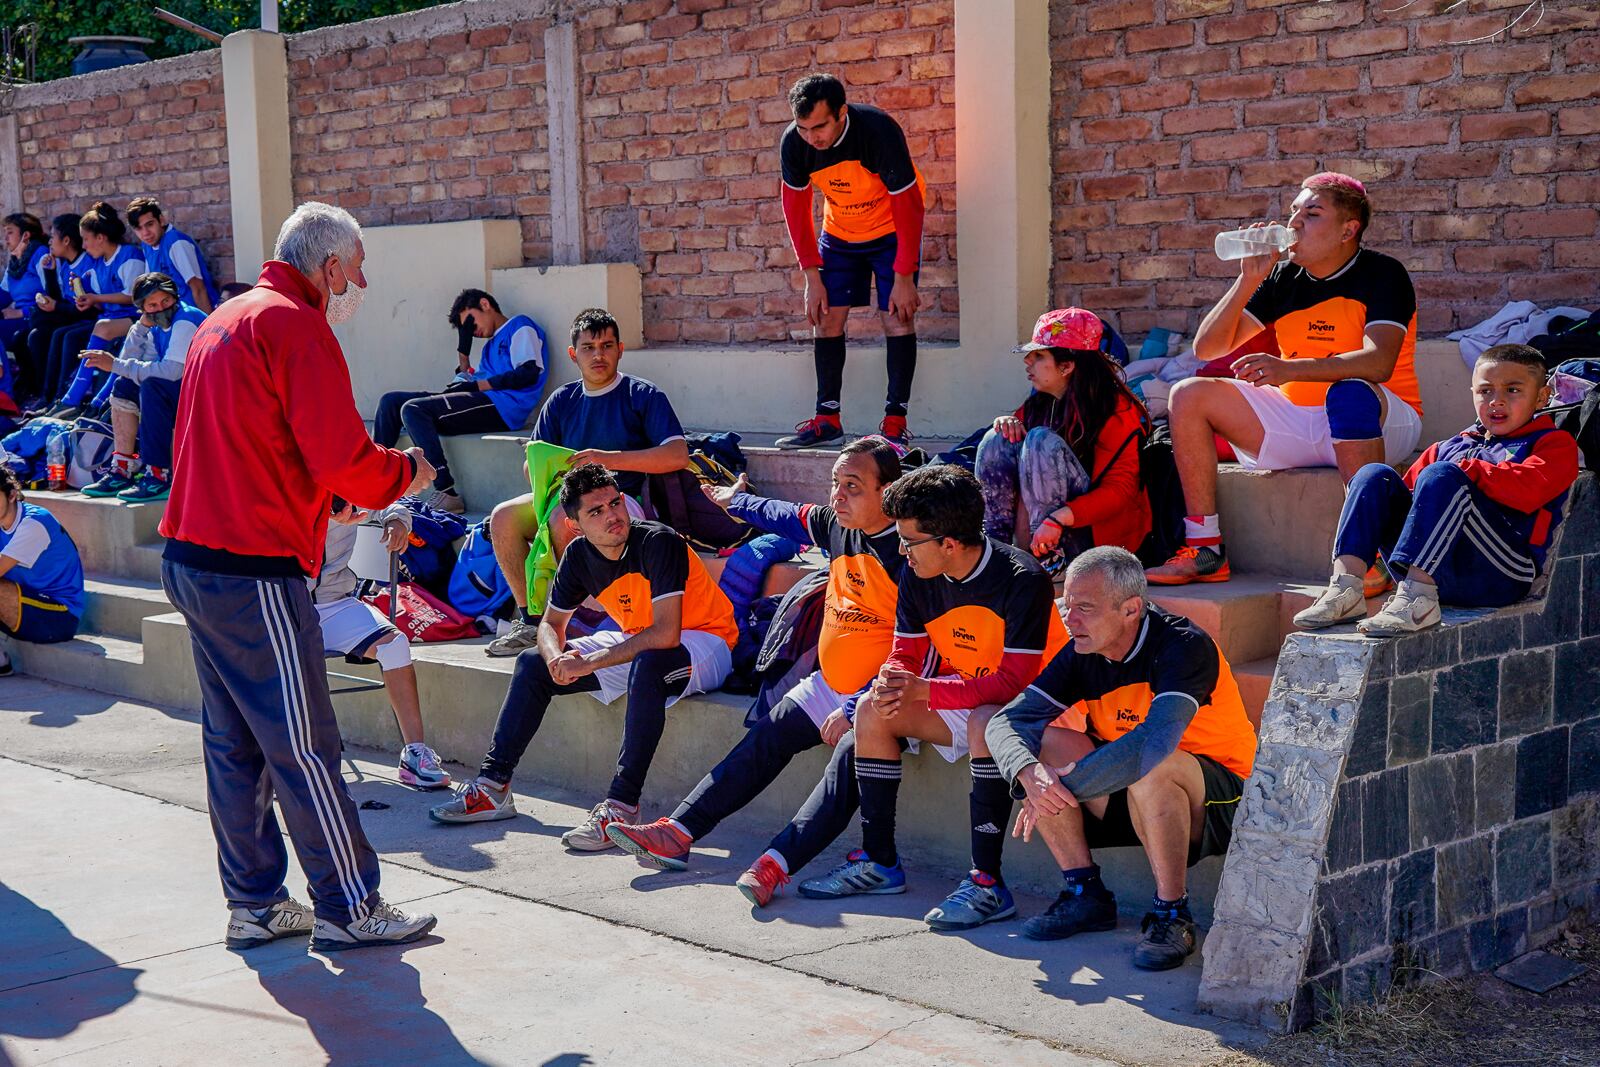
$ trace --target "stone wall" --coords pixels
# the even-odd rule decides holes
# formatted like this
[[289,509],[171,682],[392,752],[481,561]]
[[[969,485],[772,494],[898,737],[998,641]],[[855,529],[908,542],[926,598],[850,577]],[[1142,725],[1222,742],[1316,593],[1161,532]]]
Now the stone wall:
[[1055,294],[1057,304],[1079,303],[1110,314],[1123,331],[1137,336],[1156,324],[1190,332],[1236,271],[1209,251],[1214,234],[1240,221],[1284,216],[1298,181],[1317,170],[1340,169],[1369,182],[1377,212],[1367,243],[1398,255],[1414,273],[1421,331],[1434,335],[1479,321],[1511,299],[1592,304],[1597,294],[1600,141],[1600,6],[1551,3],[1492,40],[1464,44],[1502,31],[1523,5],[1496,3],[1486,13],[1442,12],[1445,4],[1279,0],[1053,0],[1052,11]]
[[1299,1028],[1337,1004],[1372,1000],[1394,984],[1491,969],[1551,939],[1572,916],[1600,911],[1600,488],[1585,474],[1572,496],[1543,598],[1499,611],[1447,611],[1445,625],[1423,634],[1381,643],[1350,633],[1293,634],[1284,646],[1264,715],[1255,773],[1248,784],[1215,903],[1216,920],[1206,943],[1201,1005],[1222,1014]]
[[106,200],[123,213],[128,201],[138,195],[157,195],[169,221],[197,239],[220,282],[233,276],[226,138],[219,50],[210,51],[77,77],[18,89],[12,105],[16,120],[22,204],[3,206],[2,211],[27,210],[45,220],[61,212],[83,213],[96,200]]

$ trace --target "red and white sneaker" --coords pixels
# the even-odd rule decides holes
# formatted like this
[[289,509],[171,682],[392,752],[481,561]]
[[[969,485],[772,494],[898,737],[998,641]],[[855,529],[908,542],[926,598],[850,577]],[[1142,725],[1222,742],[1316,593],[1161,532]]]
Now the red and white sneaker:
[[664,870],[682,871],[687,869],[692,840],[665,817],[648,824],[630,825],[614,822],[606,823],[605,834],[614,844],[638,858],[643,863]]
[[517,814],[509,785],[497,789],[480,778],[460,787],[451,800],[429,810],[429,817],[434,821],[447,824],[481,822],[513,818]]
[[742,894],[756,907],[765,907],[782,886],[790,880],[789,876],[772,857],[764,853],[737,880],[736,885]]

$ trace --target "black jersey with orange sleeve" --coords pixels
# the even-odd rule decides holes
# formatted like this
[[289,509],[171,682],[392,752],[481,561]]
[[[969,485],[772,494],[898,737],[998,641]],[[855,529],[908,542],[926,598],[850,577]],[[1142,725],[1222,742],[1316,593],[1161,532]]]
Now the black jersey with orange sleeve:
[[912,162],[905,136],[899,124],[884,111],[869,105],[852,103],[846,105],[846,126],[837,143],[826,149],[816,149],[806,142],[792,122],[784,133],[780,145],[782,183],[795,191],[814,186],[824,197],[823,230],[837,239],[855,243],[870,241],[896,232],[889,196],[916,185],[926,203],[926,181]]
[[898,532],[893,523],[875,535],[841,526],[832,508],[824,505],[803,505],[802,516],[814,543],[827,551],[829,576],[825,597],[825,607],[818,648],[818,663],[824,680],[836,693],[852,694],[867,684],[887,660],[893,643],[898,593],[905,558],[899,553]]
[[732,648],[739,637],[732,606],[688,544],[671,528],[655,522],[634,520],[621,558],[610,560],[583,537],[571,542],[558,565],[549,600],[551,610],[573,612],[589,597],[594,597],[623,632],[633,635],[653,624],[653,604],[669,597],[682,597],[681,628],[715,634]]
[[930,579],[918,578],[908,566],[901,579],[892,662],[900,669],[919,671],[930,645],[938,657],[936,676],[929,684],[930,709],[967,709],[1008,702],[1039,674],[1047,649],[1064,645],[1066,633],[1054,603],[1052,581],[1033,558],[1014,547],[986,538],[983,555],[972,572],[960,580],[941,575]]

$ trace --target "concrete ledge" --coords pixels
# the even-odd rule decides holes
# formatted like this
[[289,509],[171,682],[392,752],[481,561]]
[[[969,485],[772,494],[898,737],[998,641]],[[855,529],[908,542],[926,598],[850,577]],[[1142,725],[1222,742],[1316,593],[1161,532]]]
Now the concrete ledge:
[[37,84],[18,86],[12,101],[12,110],[28,107],[39,107],[116,94],[129,90],[157,85],[219,77],[221,70],[220,49],[204,49],[194,53],[67,77]]

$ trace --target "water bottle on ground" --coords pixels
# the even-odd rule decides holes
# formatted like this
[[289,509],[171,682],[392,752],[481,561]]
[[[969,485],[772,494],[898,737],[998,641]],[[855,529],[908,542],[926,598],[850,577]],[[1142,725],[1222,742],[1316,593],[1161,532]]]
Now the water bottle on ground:
[[54,433],[47,439],[46,452],[47,478],[47,487],[49,491],[60,491],[66,489],[67,463],[67,443],[66,430]]
[[1267,226],[1233,230],[1217,234],[1214,245],[1216,254],[1222,261],[1233,261],[1252,256],[1285,251],[1294,241],[1294,234],[1288,227],[1275,223]]

